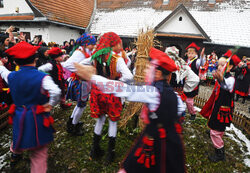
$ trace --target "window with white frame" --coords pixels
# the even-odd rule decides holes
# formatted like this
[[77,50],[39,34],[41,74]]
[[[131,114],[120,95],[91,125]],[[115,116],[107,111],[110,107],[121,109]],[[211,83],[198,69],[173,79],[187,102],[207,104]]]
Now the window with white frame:
[[163,0],[163,5],[168,5],[169,4],[169,0]]

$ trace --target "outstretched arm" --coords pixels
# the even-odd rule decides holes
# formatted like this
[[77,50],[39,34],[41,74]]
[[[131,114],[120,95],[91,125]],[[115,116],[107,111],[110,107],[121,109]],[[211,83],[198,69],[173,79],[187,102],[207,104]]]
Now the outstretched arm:
[[47,63],[39,67],[38,68],[39,71],[47,72],[51,71],[53,67],[51,63]]
[[159,92],[157,88],[153,86],[144,85],[140,86],[133,85],[129,85],[120,81],[114,80],[110,80],[104,77],[97,75],[95,75],[95,68],[89,66],[85,66],[75,63],[76,72],[79,77],[85,80],[91,81],[93,84],[97,85],[99,89],[100,89],[105,93],[109,94],[113,94],[118,97],[126,97],[128,101],[137,102],[148,103],[149,105],[149,109],[151,110],[155,110],[158,106],[160,102],[160,96]]

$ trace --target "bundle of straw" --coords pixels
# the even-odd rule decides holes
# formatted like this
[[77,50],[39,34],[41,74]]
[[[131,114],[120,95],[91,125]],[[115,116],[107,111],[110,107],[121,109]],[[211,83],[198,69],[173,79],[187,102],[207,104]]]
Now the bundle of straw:
[[[135,44],[137,47],[137,54],[135,66],[136,68],[136,73],[134,77],[135,83],[135,84],[139,84],[144,82],[145,76],[145,72],[144,72],[147,67],[147,66],[149,63],[149,54],[150,50],[154,45],[156,43],[154,40],[155,35],[153,31],[154,30],[148,30],[145,32],[142,31],[144,30],[141,30],[139,35],[136,41],[135,40]],[[139,114],[143,105],[143,103],[139,103],[131,102],[126,106],[126,109],[123,114],[122,119],[120,122],[120,127],[125,127],[130,119],[136,114]],[[140,120],[139,122],[139,126],[143,128],[143,124]]]

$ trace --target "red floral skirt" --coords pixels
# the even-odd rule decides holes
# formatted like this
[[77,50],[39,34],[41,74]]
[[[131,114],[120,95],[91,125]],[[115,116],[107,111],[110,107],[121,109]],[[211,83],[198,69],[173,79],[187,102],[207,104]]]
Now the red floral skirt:
[[120,117],[122,111],[122,107],[121,100],[119,97],[116,97],[112,94],[105,94],[100,90],[98,89],[96,85],[92,85],[90,100],[90,103],[91,117],[95,118],[99,118],[102,115],[107,114],[111,120],[112,121],[117,121],[121,118]]

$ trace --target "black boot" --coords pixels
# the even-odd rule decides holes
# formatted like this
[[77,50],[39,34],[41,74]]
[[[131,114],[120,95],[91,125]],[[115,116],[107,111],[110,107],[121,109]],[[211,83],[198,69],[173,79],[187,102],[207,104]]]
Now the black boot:
[[192,115],[191,113],[190,120],[195,120],[196,116],[195,114]]
[[246,97],[243,97],[242,104],[244,104],[246,99]]
[[73,118],[70,118],[69,116],[69,120],[67,122],[67,132],[69,133],[73,133],[74,131],[74,125],[72,123]]
[[22,159],[22,154],[16,154],[12,153],[11,155],[10,166],[12,168],[14,168],[17,163]]
[[235,94],[235,101],[237,102],[239,98],[239,95],[237,94]]
[[72,125],[74,126],[73,135],[79,136],[83,136],[84,135],[83,126],[82,128],[83,124],[84,123],[79,122],[78,124]]
[[109,164],[114,161],[115,155],[115,144],[116,138],[114,137],[109,137],[108,151],[107,160],[106,158],[107,164]]
[[210,130],[206,130],[206,133],[210,139]]
[[98,135],[94,133],[93,142],[90,154],[91,159],[97,159],[101,157],[101,155],[102,157],[104,153],[103,149],[102,151],[99,144],[101,139],[101,135]]
[[212,160],[210,161],[215,162],[224,161],[225,159],[224,147],[220,149],[216,149],[215,147],[215,155],[209,156],[209,160]]

